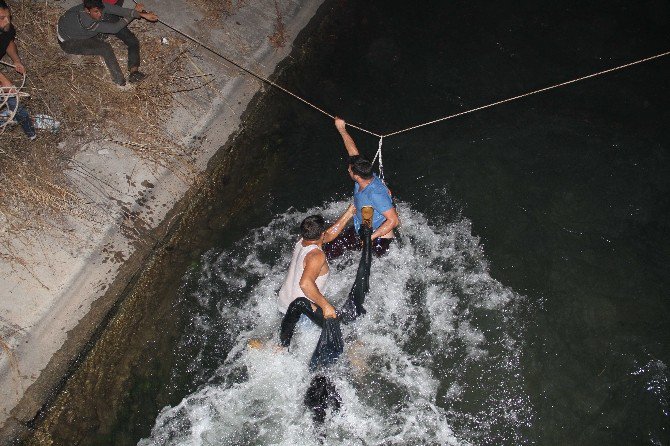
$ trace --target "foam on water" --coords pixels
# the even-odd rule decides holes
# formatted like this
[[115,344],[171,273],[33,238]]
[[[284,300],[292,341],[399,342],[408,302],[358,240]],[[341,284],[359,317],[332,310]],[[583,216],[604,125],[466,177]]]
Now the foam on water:
[[[406,204],[398,204],[402,222],[402,243],[395,243],[386,257],[372,259],[371,291],[366,300],[367,315],[343,329],[346,345],[344,357],[328,372],[342,398],[342,410],[328,415],[323,427],[315,426],[302,401],[312,376],[307,365],[321,330],[309,322],[299,326],[290,352],[277,352],[273,346],[277,340],[280,320],[276,305],[276,292],[284,279],[299,222],[306,216],[319,211],[332,220],[347,205],[340,201],[303,213],[290,210],[266,227],[254,231],[229,251],[207,253],[199,270],[192,272],[187,280],[198,282],[188,297],[196,307],[184,344],[202,343],[191,368],[201,370],[206,359],[218,361],[218,366],[207,371],[199,388],[174,407],[166,407],[157,419],[150,438],[142,440],[140,445],[275,444],[279,445],[342,444],[523,444],[523,430],[532,420],[532,409],[523,389],[523,379],[519,363],[523,327],[517,312],[524,298],[490,278],[479,240],[471,234],[469,221],[462,219],[446,224],[432,224]],[[325,293],[338,308],[342,304],[353,282],[360,254],[352,253],[331,263],[331,277]],[[262,338],[267,345],[259,350],[246,347],[250,338]],[[211,344],[228,345],[224,354]]]

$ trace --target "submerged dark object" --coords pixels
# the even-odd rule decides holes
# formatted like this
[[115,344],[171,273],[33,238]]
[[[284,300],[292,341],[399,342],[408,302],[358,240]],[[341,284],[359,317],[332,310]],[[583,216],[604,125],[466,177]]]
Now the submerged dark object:
[[312,380],[305,396],[304,403],[313,413],[313,420],[319,423],[323,423],[326,415],[326,411],[329,407],[333,411],[338,411],[341,406],[341,398],[334,385],[327,377],[320,375],[316,375]]

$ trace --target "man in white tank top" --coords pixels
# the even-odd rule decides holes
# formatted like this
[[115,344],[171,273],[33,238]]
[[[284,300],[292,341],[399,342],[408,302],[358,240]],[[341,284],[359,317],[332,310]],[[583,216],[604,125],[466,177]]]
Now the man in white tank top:
[[[286,315],[282,323],[282,344],[288,344],[300,314],[304,314],[317,324],[322,325],[323,319],[336,317],[335,309],[328,301],[323,294],[329,273],[329,267],[324,253],[322,249],[323,244],[333,240],[338,236],[355,213],[355,207],[351,204],[330,228],[325,229],[325,221],[321,215],[313,215],[305,218],[301,224],[301,239],[296,243],[287,275],[278,295],[278,307],[280,312]],[[301,310],[292,312],[295,317],[289,317],[288,310],[291,305],[295,307],[301,307]]]

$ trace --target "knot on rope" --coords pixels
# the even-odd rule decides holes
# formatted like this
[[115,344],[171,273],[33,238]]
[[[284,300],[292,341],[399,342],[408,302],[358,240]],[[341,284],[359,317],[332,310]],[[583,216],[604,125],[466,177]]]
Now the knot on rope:
[[380,136],[380,137],[378,145],[378,149],[376,153],[372,162],[373,165],[378,158],[379,160],[379,170],[380,178],[385,184],[383,169],[382,149],[383,141],[383,136]]

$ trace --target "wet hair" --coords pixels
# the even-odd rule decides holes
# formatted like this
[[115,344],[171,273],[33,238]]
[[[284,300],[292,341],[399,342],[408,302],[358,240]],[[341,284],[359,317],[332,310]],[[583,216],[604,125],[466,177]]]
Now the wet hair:
[[351,166],[352,173],[359,176],[364,179],[369,179],[373,177],[373,166],[371,162],[366,158],[360,155],[356,155],[349,158],[349,166]]
[[301,235],[303,239],[309,241],[318,240],[326,229],[326,224],[324,218],[320,215],[312,215],[305,218],[302,222],[300,226]]
[[84,8],[88,9],[95,8],[104,9],[104,5],[102,1],[103,0],[83,0],[83,4]]
[[326,411],[329,407],[333,411],[339,411],[341,404],[341,398],[334,384],[327,377],[318,375],[313,378],[307,391],[304,399],[304,403],[312,412],[314,421],[320,423],[324,422],[326,415]]

